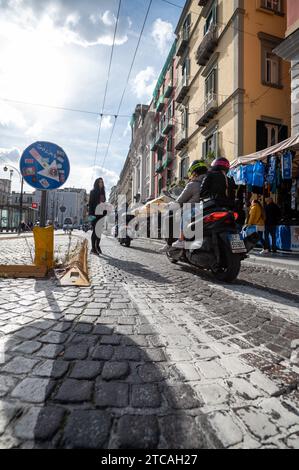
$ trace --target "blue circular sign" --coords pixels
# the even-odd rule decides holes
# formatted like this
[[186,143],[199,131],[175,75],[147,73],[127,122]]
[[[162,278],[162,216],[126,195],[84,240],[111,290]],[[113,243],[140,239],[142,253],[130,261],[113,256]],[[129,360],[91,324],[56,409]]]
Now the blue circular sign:
[[70,164],[67,156],[63,149],[55,144],[47,142],[36,142],[24,150],[20,162],[20,170],[25,182],[36,189],[43,190],[52,190],[57,189],[65,183],[70,173]]

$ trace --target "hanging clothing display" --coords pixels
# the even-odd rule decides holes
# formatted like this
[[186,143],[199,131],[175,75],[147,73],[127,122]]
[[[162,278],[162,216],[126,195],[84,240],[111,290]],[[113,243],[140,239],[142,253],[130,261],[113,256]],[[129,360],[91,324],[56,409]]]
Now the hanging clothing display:
[[261,161],[257,161],[254,166],[253,169],[252,186],[255,186],[261,188],[264,186],[265,178],[265,166]]
[[276,157],[274,156],[273,155],[270,159],[270,161],[267,178],[267,182],[271,185],[273,184],[276,178]]
[[292,178],[292,153],[293,152],[289,151],[285,153],[284,153],[281,160],[282,174],[282,179],[285,180],[291,180]]

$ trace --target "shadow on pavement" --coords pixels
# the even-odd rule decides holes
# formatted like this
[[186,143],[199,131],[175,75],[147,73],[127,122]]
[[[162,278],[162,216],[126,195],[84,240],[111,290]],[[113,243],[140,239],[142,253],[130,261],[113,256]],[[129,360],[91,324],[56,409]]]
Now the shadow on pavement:
[[[5,349],[5,364],[1,365],[0,378],[2,427],[4,423],[1,447],[53,448],[124,449],[191,449],[221,447],[221,443],[216,441],[209,426],[200,410],[202,403],[195,392],[173,365],[168,362],[161,348],[155,348],[148,343],[148,336],[142,335],[129,336],[120,332],[135,320],[125,315],[116,329],[106,324],[75,321],[39,320],[14,332]],[[52,299],[50,292],[47,298]]]

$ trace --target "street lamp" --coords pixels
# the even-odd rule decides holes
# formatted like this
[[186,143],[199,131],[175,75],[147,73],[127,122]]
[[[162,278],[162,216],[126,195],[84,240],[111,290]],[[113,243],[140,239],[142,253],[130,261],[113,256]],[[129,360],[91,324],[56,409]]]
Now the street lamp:
[[12,177],[12,171],[15,170],[19,175],[21,184],[21,188],[19,206],[19,214],[20,219],[18,229],[18,234],[20,234],[21,230],[22,217],[23,213],[23,187],[24,181],[23,177],[20,172],[17,168],[11,165],[6,164],[6,165],[3,169],[6,173],[9,169],[10,168],[14,170],[10,170],[10,174]]

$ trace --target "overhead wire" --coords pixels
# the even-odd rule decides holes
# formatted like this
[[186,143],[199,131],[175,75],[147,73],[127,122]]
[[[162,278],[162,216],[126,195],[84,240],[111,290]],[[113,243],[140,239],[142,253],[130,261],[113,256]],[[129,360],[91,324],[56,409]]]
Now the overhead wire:
[[131,64],[127,77],[125,85],[120,101],[117,112],[115,115],[115,119],[111,132],[109,141],[104,158],[103,159],[101,167],[103,168],[104,165],[109,152],[117,120],[117,116],[120,112],[121,106],[122,106],[125,95],[129,82],[137,54],[141,41],[145,27],[149,14],[152,4],[153,0],[150,0],[146,13],[142,27],[139,36]]
[[110,77],[112,63],[114,51],[116,37],[119,20],[121,5],[122,0],[119,0],[117,15],[114,32],[113,40],[110,57],[108,70],[106,84],[104,94],[102,107],[102,111],[100,114],[100,121],[97,136],[97,140],[95,153],[94,157],[93,168],[91,178],[93,178],[94,173],[95,169],[100,139],[103,119],[103,115],[105,107]]

